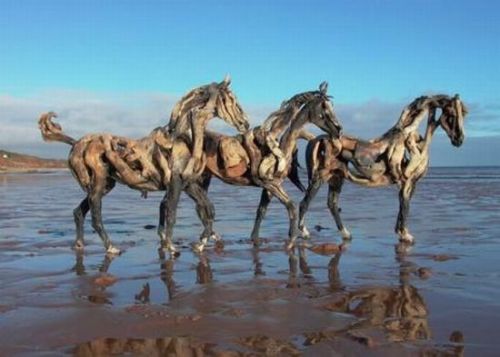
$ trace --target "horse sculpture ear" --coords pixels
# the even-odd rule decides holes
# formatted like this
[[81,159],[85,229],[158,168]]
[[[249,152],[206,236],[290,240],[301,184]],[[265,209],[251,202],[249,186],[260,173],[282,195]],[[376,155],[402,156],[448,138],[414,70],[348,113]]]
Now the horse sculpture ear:
[[328,89],[328,82],[325,81],[320,84],[319,89],[322,94],[326,94]]
[[225,78],[223,80],[220,84],[225,86],[228,87],[231,83],[231,79],[229,74],[226,74]]

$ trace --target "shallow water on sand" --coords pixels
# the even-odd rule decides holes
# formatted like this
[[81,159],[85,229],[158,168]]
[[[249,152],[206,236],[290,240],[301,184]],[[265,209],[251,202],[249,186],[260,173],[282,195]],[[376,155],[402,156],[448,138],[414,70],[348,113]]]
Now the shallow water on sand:
[[[0,354],[77,355],[120,353],[159,355],[169,352],[217,354],[231,351],[235,355],[252,353],[294,355],[330,355],[335,352],[348,355],[462,354],[498,355],[498,333],[500,313],[500,168],[435,168],[419,185],[411,205],[410,226],[417,243],[405,254],[397,253],[393,228],[397,212],[397,192],[395,188],[367,189],[346,184],[341,197],[342,215],[354,238],[341,255],[319,255],[306,249],[289,254],[282,248],[288,227],[285,209],[277,202],[272,202],[261,231],[264,243],[259,250],[254,250],[248,240],[260,194],[260,189],[227,186],[214,179],[209,193],[217,212],[216,228],[225,240],[224,250],[211,248],[201,256],[192,253],[188,245],[196,240],[202,229],[188,196],[182,196],[174,239],[181,248],[181,256],[174,260],[159,254],[155,227],[162,193],[150,194],[146,201],[137,192],[119,186],[104,199],[104,223],[114,243],[126,252],[112,260],[106,257],[100,240],[86,221],[86,248],[84,254],[75,254],[70,248],[74,239],[73,209],[84,196],[69,173],[0,174]],[[325,186],[311,205],[308,222],[314,244],[341,242],[326,206]],[[297,189],[286,186],[297,203],[301,197]]]

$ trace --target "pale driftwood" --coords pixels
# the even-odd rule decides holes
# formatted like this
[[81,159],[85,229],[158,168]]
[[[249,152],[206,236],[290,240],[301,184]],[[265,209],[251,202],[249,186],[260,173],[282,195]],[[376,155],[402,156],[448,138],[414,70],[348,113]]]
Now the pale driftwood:
[[[208,121],[215,117],[221,118],[241,132],[248,130],[247,118],[229,87],[231,81],[227,78],[220,83],[214,83],[194,89],[181,99],[174,108],[168,127],[155,128],[148,136],[138,140],[106,134],[89,134],[77,141],[63,133],[60,125],[52,121],[56,114],[51,112],[42,115],[39,121],[39,125],[44,141],[61,141],[72,146],[69,158],[69,166],[74,176],[88,195],[73,212],[77,229],[75,248],[83,249],[83,222],[86,214],[90,209],[92,217],[92,225],[101,238],[108,253],[118,254],[119,250],[113,246],[102,224],[101,209],[102,197],[112,190],[117,181],[141,192],[145,196],[148,191],[168,190],[171,196],[178,199],[181,190],[185,190],[196,202],[198,213],[205,229],[202,234],[203,241],[215,234],[212,228],[214,214],[212,205],[197,180],[204,169],[203,142],[205,129]],[[158,229],[162,246],[171,251],[176,251],[171,239],[175,212],[174,207],[160,217]],[[161,213],[167,205],[166,195],[162,202]],[[166,219],[170,224],[169,229],[165,230],[164,223]]]
[[[394,184],[399,186],[400,191],[399,195],[400,207],[395,230],[401,241],[410,242],[414,240],[407,226],[407,219],[409,211],[409,203],[418,180],[426,174],[429,162],[429,147],[435,130],[439,127],[443,128],[454,146],[460,146],[464,139],[464,119],[467,113],[467,109],[458,96],[435,95],[419,97],[404,109],[398,121],[388,132],[376,139],[365,141],[345,135],[336,140],[324,137],[319,137],[309,142],[306,155],[309,179],[309,184],[305,196],[300,205],[299,227],[304,237],[308,237],[309,233],[305,225],[305,215],[310,203],[323,183],[329,182],[328,205],[343,238],[350,239],[352,235],[342,223],[338,202],[344,179],[368,187],[380,187]],[[423,138],[418,131],[418,127],[427,116],[427,127]],[[436,121],[436,113],[439,109],[441,113]]]

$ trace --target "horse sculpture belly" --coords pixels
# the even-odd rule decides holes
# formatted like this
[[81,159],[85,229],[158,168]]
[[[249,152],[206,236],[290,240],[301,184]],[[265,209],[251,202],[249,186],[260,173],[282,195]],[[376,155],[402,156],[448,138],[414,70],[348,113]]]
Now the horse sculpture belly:
[[250,161],[246,152],[237,138],[231,137],[223,137],[218,146],[219,153],[222,158],[224,169],[226,172],[228,177],[236,177],[240,176],[247,170],[249,161]]
[[226,137],[211,133],[207,135],[206,134],[204,151],[206,156],[207,167],[211,173],[223,180],[235,180],[234,184],[247,184],[246,179],[242,183],[243,174],[248,170],[249,160],[248,155],[238,138],[230,137]]
[[387,166],[383,159],[383,155],[388,146],[382,143],[363,143],[359,142],[355,149],[351,160],[350,161],[358,173],[365,178],[371,180],[375,180],[386,172]]

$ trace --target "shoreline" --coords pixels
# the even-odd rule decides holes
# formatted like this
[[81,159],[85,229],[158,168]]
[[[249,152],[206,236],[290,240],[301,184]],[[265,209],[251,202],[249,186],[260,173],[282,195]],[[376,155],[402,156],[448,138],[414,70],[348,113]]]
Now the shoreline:
[[20,174],[42,173],[62,172],[65,171],[69,171],[69,168],[65,167],[65,168],[15,168],[8,168],[0,167],[0,175],[5,174],[13,174],[11,173]]

